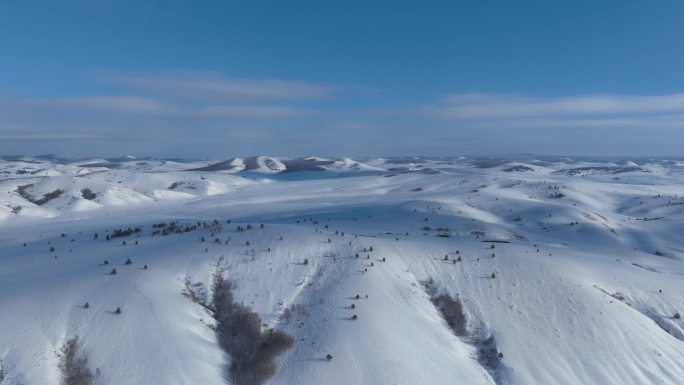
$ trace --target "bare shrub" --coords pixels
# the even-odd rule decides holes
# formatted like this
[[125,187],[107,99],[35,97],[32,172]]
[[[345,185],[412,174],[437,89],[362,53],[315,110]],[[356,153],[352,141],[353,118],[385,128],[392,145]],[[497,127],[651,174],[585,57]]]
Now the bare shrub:
[[47,193],[41,198],[34,201],[32,202],[38,205],[42,205],[52,200],[57,198],[62,195],[64,191],[60,189],[58,189],[51,192]]
[[625,299],[624,295],[620,292],[619,291],[612,294],[611,293],[611,297],[615,298],[615,299],[620,301],[624,301]]
[[489,373],[497,384],[501,383],[501,378],[504,374],[503,353],[498,350],[494,336],[483,327],[477,328],[469,332],[467,328],[467,318],[464,312],[463,304],[458,297],[453,297],[446,293],[440,293],[433,279],[429,279],[421,282],[429,296],[431,301],[440,312],[454,334],[461,337],[465,337],[465,341],[477,348],[477,358],[480,363]]
[[462,304],[458,298],[453,298],[447,294],[442,294],[431,300],[440,311],[449,326],[457,336],[464,336],[466,333],[466,324],[467,320],[463,310]]
[[467,332],[467,318],[464,312],[463,305],[458,297],[455,298],[446,293],[439,294],[439,292],[432,278],[423,282],[424,287],[432,302],[439,311],[455,335],[460,336],[465,336]]
[[88,200],[92,200],[96,199],[97,195],[97,194],[93,192],[89,188],[85,188],[81,190],[81,194],[84,199]]
[[478,361],[494,376],[498,373],[501,365],[501,359],[503,358],[503,354],[498,351],[495,339],[493,335],[489,335],[487,338],[476,340],[475,343],[478,348]]
[[142,227],[137,227],[133,228],[129,227],[126,229],[114,229],[110,235],[108,235],[108,240],[121,237],[127,237],[142,232]]
[[208,299],[208,295],[205,289],[203,284],[200,282],[193,283],[190,277],[186,277],[184,281],[185,287],[182,293],[183,296],[189,299],[193,302],[199,304],[207,309],[208,307],[207,303]]
[[88,361],[86,357],[79,352],[80,347],[77,335],[66,342],[62,349],[62,356],[59,366],[62,376],[62,385],[92,385],[95,377],[88,367]]
[[275,360],[278,356],[292,347],[295,339],[285,333],[271,329],[261,332],[261,320],[259,315],[243,304],[235,303],[232,291],[234,284],[224,278],[224,271],[220,269],[214,276],[212,288],[212,296],[214,315],[217,322],[216,331],[221,348],[231,355],[232,361],[229,371],[232,382],[237,385],[261,385],[274,375],[277,368]]
[[422,282],[421,282],[425,288],[426,292],[429,296],[431,299],[437,296],[438,292],[438,290],[433,278],[432,277],[427,280]]
[[304,306],[300,304],[292,304],[286,308],[280,316],[280,321],[284,323],[290,323],[295,316],[304,316],[308,315],[308,312]]

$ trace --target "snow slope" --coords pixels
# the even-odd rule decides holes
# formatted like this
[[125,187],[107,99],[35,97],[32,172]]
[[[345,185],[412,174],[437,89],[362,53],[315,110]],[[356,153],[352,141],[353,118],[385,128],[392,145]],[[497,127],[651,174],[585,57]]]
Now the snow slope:
[[[278,358],[278,371],[268,384],[684,384],[684,323],[673,315],[684,313],[684,180],[676,162],[604,163],[593,161],[486,161],[457,158],[364,159],[359,173],[351,159],[339,160],[325,166],[331,177],[305,172],[301,178],[278,177],[287,159],[254,157],[254,165],[269,168],[258,177],[217,171],[183,171],[204,166],[203,162],[170,164],[161,161],[120,159],[117,167],[92,168],[84,175],[80,164],[28,159],[0,162],[0,218],[0,363],[5,378],[0,384],[60,384],[59,352],[66,339],[78,335],[92,371],[99,371],[95,384],[225,384],[230,358],[218,346],[211,312],[182,294],[191,288],[201,295],[208,293],[214,273],[221,267],[235,284],[234,297],[260,315],[265,329],[274,327],[295,337],[294,347]],[[467,317],[467,335],[455,336],[422,285],[431,278],[439,290],[461,300]],[[174,222],[199,229],[163,236],[153,224]],[[42,204],[34,204],[16,191],[27,184],[32,200],[59,189],[64,193]],[[501,354],[492,365],[478,352],[489,337]],[[107,241],[113,230],[139,227],[141,232]],[[84,199],[84,187],[96,194],[95,199]],[[614,167],[640,167],[615,174]],[[292,317],[282,317],[287,308],[296,309]],[[15,173],[29,168],[37,174]]]

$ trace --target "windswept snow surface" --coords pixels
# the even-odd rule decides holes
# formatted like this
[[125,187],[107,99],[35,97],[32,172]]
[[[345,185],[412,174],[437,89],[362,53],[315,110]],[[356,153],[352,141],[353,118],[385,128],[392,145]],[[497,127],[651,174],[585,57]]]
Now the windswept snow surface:
[[[268,385],[351,384],[540,384],[684,384],[684,322],[674,314],[684,314],[684,168],[679,160],[611,160],[523,157],[506,158],[425,158],[347,159],[255,157],[225,161],[191,161],[124,158],[72,160],[52,157],[14,157],[0,160],[0,368],[2,385],[60,384],[59,353],[67,339],[78,335],[97,384],[127,385],[226,384],[231,358],[218,347],[211,310],[183,295],[190,287],[210,307],[212,276],[220,267],[235,285],[234,298],[260,315],[264,330],[273,327],[293,336],[294,347],[278,358],[278,370]],[[456,337],[422,285],[431,277],[437,289],[461,300],[467,319],[466,336]],[[489,337],[500,354],[487,363],[481,350]],[[199,228],[165,236],[160,223]],[[108,240],[115,230],[130,228],[142,231]]]

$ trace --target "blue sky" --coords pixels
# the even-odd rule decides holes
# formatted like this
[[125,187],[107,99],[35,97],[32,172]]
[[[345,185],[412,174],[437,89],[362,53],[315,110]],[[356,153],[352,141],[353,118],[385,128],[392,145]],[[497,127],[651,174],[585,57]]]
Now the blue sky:
[[415,1],[182,1],[70,0],[56,1],[8,0],[0,3],[0,154],[123,155],[220,158],[261,153],[277,155],[437,155],[531,153],[581,155],[684,155],[684,2],[678,1]]

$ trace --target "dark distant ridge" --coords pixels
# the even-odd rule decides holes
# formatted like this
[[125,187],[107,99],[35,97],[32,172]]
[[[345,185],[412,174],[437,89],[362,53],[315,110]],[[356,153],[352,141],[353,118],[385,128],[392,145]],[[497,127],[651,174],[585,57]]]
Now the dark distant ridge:
[[[279,171],[283,173],[306,171],[326,171],[324,167],[335,163],[335,161],[327,159],[305,158],[300,158],[281,160],[285,167],[283,171],[277,169],[275,162],[271,158],[263,157],[264,166],[269,169]],[[236,163],[241,159],[232,157],[231,159],[202,167],[185,170],[188,171],[206,171],[210,172],[223,171],[234,171],[239,167]],[[259,164],[259,157],[254,156],[243,159],[244,168],[238,171],[245,172],[258,170],[262,167]]]
[[287,168],[284,172],[312,171],[322,171],[327,170],[322,166],[327,166],[333,164],[335,160],[323,160],[312,158],[297,158],[299,159],[284,160],[283,162]]
[[208,165],[208,166],[190,169],[185,171],[229,171],[235,169],[236,166],[232,163],[238,158],[231,158],[231,159],[224,161]]

